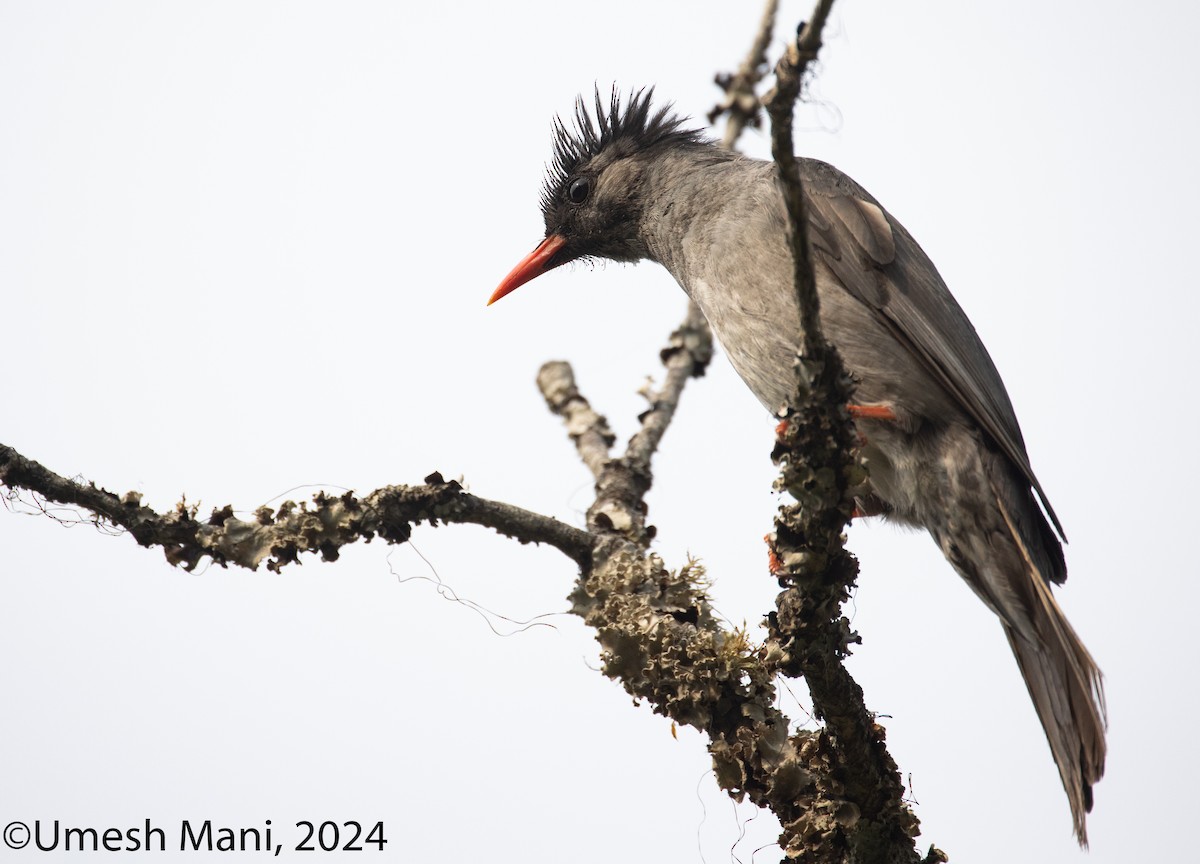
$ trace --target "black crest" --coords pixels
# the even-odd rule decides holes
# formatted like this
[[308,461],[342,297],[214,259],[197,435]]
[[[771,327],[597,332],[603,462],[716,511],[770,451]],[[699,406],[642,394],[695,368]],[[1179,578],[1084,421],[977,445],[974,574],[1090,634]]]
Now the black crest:
[[605,104],[598,87],[595,92],[595,117],[589,112],[582,96],[577,97],[575,105],[574,129],[570,129],[560,116],[554,119],[554,158],[548,167],[541,200],[543,211],[552,207],[563,185],[588,161],[610,146],[620,145],[632,152],[664,142],[704,145],[709,142],[701,130],[684,128],[687,120],[673,113],[671,103],[652,111],[651,102],[653,88],[632,91],[622,109],[620,91],[614,86],[609,103]]

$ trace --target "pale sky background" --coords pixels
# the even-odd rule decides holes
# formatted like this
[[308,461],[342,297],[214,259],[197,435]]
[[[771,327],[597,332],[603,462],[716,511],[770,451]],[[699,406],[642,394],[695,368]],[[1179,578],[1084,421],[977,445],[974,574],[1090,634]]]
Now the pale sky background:
[[[179,499],[249,511],[284,494],[418,482],[435,468],[484,494],[581,524],[589,478],[532,382],[543,360],[571,359],[585,392],[623,435],[634,430],[641,385],[685,307],[682,293],[656,265],[562,268],[486,309],[494,285],[543,235],[537,200],[553,117],[594,84],[649,85],[700,121],[718,96],[711,77],[740,63],[759,17],[759,4],[609,0],[604,3],[0,3],[0,306],[6,362],[0,393],[0,441],[51,467],[168,509]],[[1071,537],[1062,605],[1107,674],[1111,727],[1107,778],[1097,787],[1089,856],[1077,852],[1054,764],[1001,630],[925,536],[870,522],[850,532],[864,572],[850,614],[864,641],[851,662],[917,800],[924,836],[962,862],[1189,861],[1199,747],[1193,498],[1196,352],[1199,18],[1195,4],[884,2],[838,3],[810,105],[797,120],[797,149],[839,165],[878,197],[926,248],[988,345],[1013,397],[1035,467]],[[331,565],[308,559],[283,573],[171,569],[159,552],[81,524],[67,529],[17,503],[0,520],[0,823],[38,819],[99,828],[154,822],[173,836],[181,819],[276,829],[274,839],[294,845],[297,820],[385,822],[388,853],[357,860],[753,862],[778,861],[773,821],[717,791],[701,738],[638,706],[598,672],[593,634],[563,612],[575,570],[557,551],[516,546],[473,526],[418,530],[413,546],[360,545]],[[721,356],[689,392],[657,462],[650,515],[669,566],[696,554],[709,566],[717,608],[732,622],[758,624],[775,596],[762,541],[773,515],[771,421]],[[550,624],[525,630],[443,598],[434,574],[462,598],[510,618]],[[788,1],[781,17],[789,31],[812,7]],[[765,156],[765,137],[748,133],[744,149]]]

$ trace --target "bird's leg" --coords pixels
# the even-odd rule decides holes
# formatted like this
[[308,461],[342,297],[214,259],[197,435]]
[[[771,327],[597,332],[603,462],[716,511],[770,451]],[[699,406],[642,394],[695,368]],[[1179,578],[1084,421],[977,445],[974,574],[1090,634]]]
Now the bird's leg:
[[773,534],[767,533],[763,538],[768,547],[768,566],[770,574],[777,577],[783,569],[783,564],[777,555],[775,549],[773,542]]
[[[861,405],[849,402],[847,409],[850,415],[857,419],[865,419],[891,421],[896,421],[898,418],[893,409],[885,405]],[[781,420],[775,430],[776,438],[782,440],[788,429],[788,420]]]
[[897,416],[891,408],[885,405],[860,405],[851,403],[847,405],[847,409],[851,416],[857,419],[865,419],[894,421],[898,420]]
[[[888,511],[886,506],[873,496],[864,500],[856,499],[855,507],[850,517],[851,520],[880,515]],[[766,534],[763,538],[768,547],[768,571],[773,576],[777,576],[783,571],[784,567],[782,560],[778,557],[773,540],[773,534]]]

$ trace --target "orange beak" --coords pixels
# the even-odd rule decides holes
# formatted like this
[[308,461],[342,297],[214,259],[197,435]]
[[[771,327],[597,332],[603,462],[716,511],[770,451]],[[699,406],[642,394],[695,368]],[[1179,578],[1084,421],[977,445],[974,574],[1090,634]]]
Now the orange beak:
[[552,234],[544,239],[535,250],[522,259],[504,279],[488,300],[489,306],[527,282],[553,268],[548,262],[566,244],[566,240],[562,235]]

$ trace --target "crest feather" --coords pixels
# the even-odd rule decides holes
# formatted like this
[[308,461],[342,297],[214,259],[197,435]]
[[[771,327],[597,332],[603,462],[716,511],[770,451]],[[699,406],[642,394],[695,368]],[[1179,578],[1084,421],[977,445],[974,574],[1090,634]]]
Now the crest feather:
[[651,106],[653,88],[644,88],[631,92],[622,108],[620,91],[614,86],[607,106],[597,85],[595,92],[594,114],[589,111],[581,94],[575,101],[573,129],[569,127],[559,115],[554,120],[553,158],[548,167],[541,200],[543,210],[550,208],[556,201],[564,184],[588,161],[605,149],[620,142],[631,152],[665,142],[705,145],[710,143],[701,130],[685,128],[686,119],[674,114],[670,103],[654,110]]

